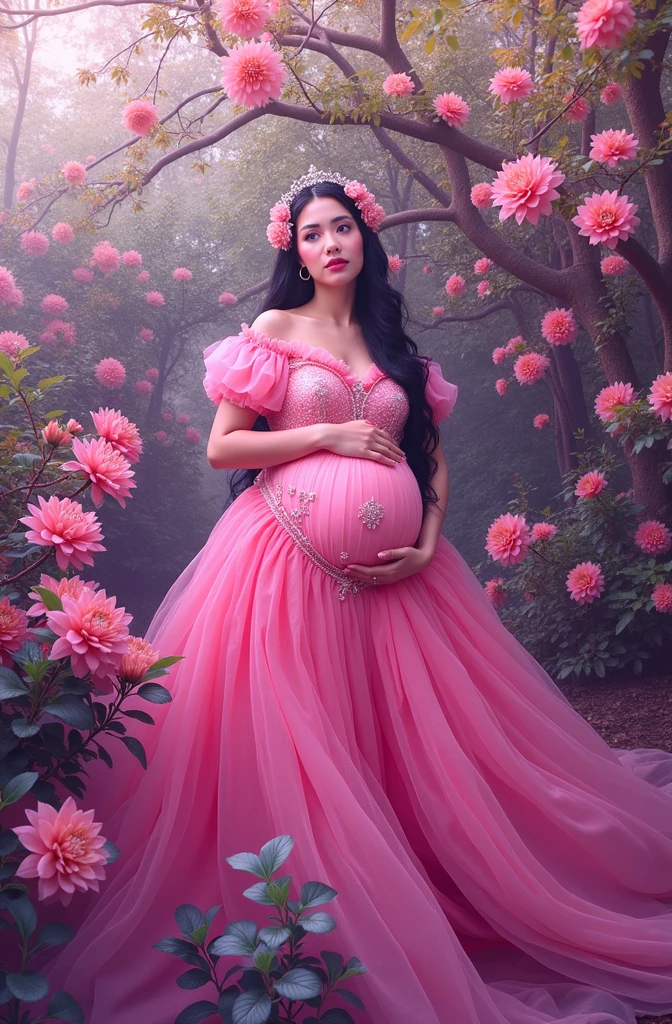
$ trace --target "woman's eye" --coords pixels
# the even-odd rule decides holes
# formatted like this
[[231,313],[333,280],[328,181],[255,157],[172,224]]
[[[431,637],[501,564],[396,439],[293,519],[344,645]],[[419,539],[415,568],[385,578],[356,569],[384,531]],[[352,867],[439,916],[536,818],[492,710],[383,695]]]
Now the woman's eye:
[[309,232],[304,238],[305,239],[303,240],[310,241],[312,237],[317,233],[313,232]]
[[349,225],[344,223],[344,224],[339,225],[337,230],[341,231],[340,230],[341,228],[345,228],[348,232],[350,230],[350,226]]

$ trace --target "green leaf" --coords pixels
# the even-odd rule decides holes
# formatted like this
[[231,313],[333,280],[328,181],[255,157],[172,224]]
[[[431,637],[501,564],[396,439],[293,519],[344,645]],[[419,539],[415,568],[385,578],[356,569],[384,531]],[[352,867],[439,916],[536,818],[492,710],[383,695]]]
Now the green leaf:
[[459,50],[459,40],[457,36],[453,35],[445,35],[445,41],[449,47],[455,50]]
[[310,881],[303,884],[301,890],[301,902],[304,908],[306,908],[329,902],[335,898],[338,894],[337,890],[323,883],[314,881]]
[[157,704],[164,704],[172,701],[172,697],[169,691],[161,685],[156,683],[144,683],[138,689],[137,694],[144,699]]
[[142,743],[134,737],[130,736],[119,736],[120,740],[124,743],[130,752],[136,757],[145,770],[147,767],[146,754]]
[[260,850],[259,859],[266,873],[266,877],[270,879],[275,872],[284,862],[291,852],[294,844],[294,838],[290,835],[280,835],[266,843]]
[[29,939],[37,926],[37,913],[30,900],[26,895],[18,899],[7,901],[7,909],[16,923],[19,933],[24,940]]
[[101,848],[105,853],[107,860],[107,864],[112,863],[119,859],[121,855],[120,851],[116,845],[107,839]]
[[368,973],[368,969],[356,956],[352,956],[346,965],[345,972],[341,975],[341,980],[349,977],[356,976],[366,973]]
[[302,916],[300,920],[300,924],[306,931],[317,934],[324,934],[333,930],[336,928],[336,922],[330,915],[323,912],[319,912],[306,917]]
[[271,949],[276,950],[292,935],[292,928],[284,926],[268,926],[261,929],[258,936],[259,940]]
[[123,714],[127,717],[143,722],[145,724],[154,725],[155,721],[152,716],[145,712],[140,710],[130,709],[132,710],[125,710],[121,709]]
[[61,382],[66,379],[65,375],[56,376],[42,379],[43,380],[38,381],[37,386],[38,390],[44,390],[44,389]]
[[205,918],[202,912],[195,906],[188,904],[181,904],[175,911],[175,918],[180,931],[183,937],[187,939],[192,939],[192,933],[205,924]]
[[42,926],[38,934],[37,939],[38,945],[50,946],[54,946],[66,943],[71,941],[75,934],[74,930],[64,923],[58,922],[48,922]]
[[205,971],[199,968],[192,968],[177,977],[176,981],[179,987],[189,990],[193,990],[199,988],[208,983],[212,980],[209,974]]
[[245,871],[264,879],[267,880],[267,876],[260,859],[258,855],[251,853],[240,853],[226,858],[227,863],[235,869]]
[[68,993],[64,991],[59,991],[52,996],[49,1002],[47,1010],[47,1017],[50,1019],[72,1022],[72,1024],[85,1024],[84,1012],[78,1002]]
[[217,1005],[209,1001],[204,1000],[192,1004],[181,1011],[175,1019],[174,1024],[198,1024],[214,1014],[220,1014]]
[[257,925],[252,921],[241,920],[227,924],[224,935],[215,939],[208,947],[208,952],[219,956],[230,955],[253,955],[257,948]]
[[632,620],[634,618],[635,612],[631,610],[629,610],[622,615],[617,624],[614,631],[616,635],[620,633]]
[[263,1024],[268,1020],[272,1007],[271,999],[263,989],[257,989],[242,993],[237,998],[233,1006],[232,1014],[233,1024]]
[[39,586],[33,586],[32,590],[38,593],[48,611],[56,610],[63,611],[62,602],[59,596],[47,587]]
[[20,799],[31,789],[38,777],[38,772],[28,772],[17,775],[8,782],[2,791],[2,805],[7,805],[16,802]]
[[28,1002],[35,1002],[45,997],[49,990],[49,984],[46,977],[36,972],[30,971],[24,971],[20,973],[10,973],[6,975],[5,984],[15,998]]
[[434,51],[435,47],[436,40],[436,36],[433,32],[427,40],[424,47],[425,53],[430,54]]
[[291,970],[274,982],[274,987],[277,992],[284,997],[291,1000],[307,1000],[322,994],[322,982],[319,976],[314,971],[299,967]]
[[16,696],[25,696],[27,692],[25,685],[17,674],[6,666],[0,666],[0,700],[4,700]]
[[75,728],[81,730],[86,730],[94,728],[94,720],[91,708],[84,700],[73,694],[63,694],[54,701],[46,705],[44,711]]
[[361,999],[353,993],[348,990],[339,988],[335,988],[331,990],[338,994],[359,1009],[364,1010],[365,1006]]
[[35,723],[30,723],[22,718],[12,720],[12,730],[15,735],[20,738],[28,738],[34,735],[40,731],[40,726]]
[[194,943],[172,936],[160,940],[151,947],[187,961],[187,957],[191,957],[198,953],[198,949]]

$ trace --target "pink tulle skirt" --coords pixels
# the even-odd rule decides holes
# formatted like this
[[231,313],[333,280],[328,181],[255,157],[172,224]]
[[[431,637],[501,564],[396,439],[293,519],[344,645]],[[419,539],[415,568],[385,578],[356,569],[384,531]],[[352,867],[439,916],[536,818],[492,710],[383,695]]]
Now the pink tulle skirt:
[[[83,1004],[89,1024],[172,1024],[181,1008],[199,999],[213,999],[214,988],[183,991],[174,980],[188,965],[152,948],[154,941],[178,933],[173,912],[179,904],[220,905],[210,935],[220,935],[233,920],[249,919],[264,927],[269,911],[241,895],[257,879],[232,868],[225,859],[288,833],[296,842],[280,873],[293,875],[292,899],[306,880],[324,881],[339,892],[333,902],[320,907],[338,922],[335,932],[307,937],[303,952],[319,956],[322,949],[360,958],[369,971],[342,984],[365,1001],[365,1012],[334,996],[327,1005],[340,1006],[362,1024],[635,1024],[635,1015],[672,1013],[672,755],[657,750],[613,751],[576,712],[544,671],[501,623],[480,584],[454,546],[442,536],[431,566],[411,578],[341,597],[333,579],[308,558],[277,520],[256,484],[241,495],[218,521],[207,542],[170,589],[146,635],[160,655],[183,655],[164,680],[174,698],[170,705],[133,704],[156,715],[156,728],[125,720],[147,748],[147,772],[118,744],[106,743],[115,757],[114,772],[94,761],[86,800],[122,853],[99,891],[52,915],[80,927],[76,937],[43,968],[55,988],[68,990]],[[219,977],[237,960],[226,956],[219,962]]]

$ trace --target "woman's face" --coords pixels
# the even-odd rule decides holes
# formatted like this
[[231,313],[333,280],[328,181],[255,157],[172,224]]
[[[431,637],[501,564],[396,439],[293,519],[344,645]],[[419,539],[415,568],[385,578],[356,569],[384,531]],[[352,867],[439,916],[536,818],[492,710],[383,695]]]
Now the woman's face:
[[299,263],[306,266],[314,280],[325,286],[342,285],[355,279],[363,267],[363,238],[354,218],[336,198],[324,196],[311,199],[302,210],[295,225]]

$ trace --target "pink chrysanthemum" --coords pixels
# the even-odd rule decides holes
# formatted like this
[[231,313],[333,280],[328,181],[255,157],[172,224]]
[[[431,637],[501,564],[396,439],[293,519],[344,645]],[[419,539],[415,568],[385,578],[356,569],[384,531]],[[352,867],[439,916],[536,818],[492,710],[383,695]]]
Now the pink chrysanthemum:
[[188,414],[182,413],[177,415],[176,422],[179,424],[190,424],[190,418]]
[[42,298],[40,305],[42,311],[51,315],[58,315],[66,311],[70,307],[65,298],[55,293],[50,293]]
[[30,255],[35,256],[42,256],[47,252],[50,243],[47,235],[39,231],[29,231],[21,234],[20,239],[21,248]]
[[591,135],[592,147],[589,154],[591,158],[610,167],[614,167],[620,162],[635,159],[639,143],[632,133],[628,133],[625,129],[608,129],[600,133]]
[[672,420],[672,371],[667,373],[658,375],[652,384],[648,399],[649,404],[651,405],[655,413],[664,422],[668,420]]
[[237,302],[237,296],[230,292],[222,292],[219,297],[219,302],[224,306],[234,306]]
[[659,520],[645,520],[640,523],[634,535],[634,543],[645,553],[654,555],[663,554],[672,549],[672,532]]
[[173,419],[173,413],[167,410],[163,410],[165,411],[161,411],[161,418],[166,421],[172,421]]
[[122,122],[127,131],[142,137],[147,137],[152,128],[157,124],[159,118],[157,107],[150,100],[138,99],[132,101],[125,106],[122,116]]
[[136,280],[141,284],[145,284],[149,281],[150,275],[149,271],[145,269],[138,273]]
[[385,210],[379,203],[375,202],[374,198],[371,194],[359,207],[363,221],[372,231],[377,232],[385,216]]
[[192,272],[187,268],[183,267],[179,267],[174,269],[172,275],[173,279],[180,281],[187,281],[192,279]]
[[159,376],[159,370],[155,367],[151,367],[146,370],[145,375],[146,379],[153,381],[157,380]]
[[62,611],[55,610],[47,612],[47,625],[58,637],[51,650],[49,657],[53,660],[69,657],[74,675],[82,679],[90,672],[95,686],[111,691],[116,680],[121,659],[128,650],[128,625],[134,617],[122,607],[116,608],[116,596],[108,597],[104,589],[96,591],[84,588],[76,599],[66,595],[62,599]]
[[72,278],[79,283],[83,284],[92,282],[95,276],[93,271],[87,268],[79,267],[72,270]]
[[495,384],[495,388],[498,394],[502,396],[507,393],[508,387],[508,382],[505,378],[501,378],[496,380]]
[[127,459],[108,441],[102,437],[89,440],[73,438],[73,451],[76,459],[63,463],[60,470],[83,473],[92,483],[91,496],[94,503],[97,507],[102,503],[105,494],[112,496],[125,508],[125,498],[130,497],[130,491],[137,486],[131,478],[135,475]]
[[26,531],[26,541],[47,547],[54,546],[56,559],[59,568],[64,571],[71,565],[78,570],[82,570],[85,565],[93,565],[92,552],[107,550],[100,542],[103,537],[95,511],[84,512],[80,503],[67,498],[59,498],[53,494],[47,502],[41,495],[37,498],[39,505],[27,504],[31,515],[18,520],[31,528]]
[[577,215],[571,219],[580,229],[579,234],[588,237],[590,245],[601,244],[610,249],[614,249],[619,240],[626,240],[640,222],[639,218],[635,216],[637,205],[629,202],[627,195],[619,195],[617,190],[610,192],[606,189],[602,194],[594,193],[586,198],[583,205],[578,206]]
[[101,359],[94,368],[94,373],[96,378],[101,385],[109,389],[118,389],[122,387],[126,378],[126,372],[125,368],[121,362],[113,357]]
[[248,107],[256,107],[265,105],[271,100],[276,100],[280,97],[285,77],[281,55],[266,42],[249,42],[232,48],[227,56],[221,57],[223,87],[229,97],[234,103]]
[[290,208],[286,203],[278,202],[269,210],[269,219],[274,222],[288,223],[291,218],[291,212]]
[[536,415],[533,420],[533,426],[537,429],[544,429],[549,427],[550,423],[550,418],[548,414],[542,413]]
[[122,252],[122,261],[125,266],[133,267],[142,265],[142,255],[138,252],[134,250],[130,250]]
[[[566,110],[564,115],[567,120],[577,122],[585,121],[590,113],[590,106],[584,97],[577,97],[572,103],[570,107]],[[572,100],[573,92],[570,91],[561,97],[563,105],[568,103]]]
[[477,284],[477,294],[479,298],[483,299],[491,294],[492,294],[492,288],[490,283],[487,279],[482,281]]
[[78,185],[83,184],[87,176],[87,168],[79,162],[75,161],[69,161],[62,168],[61,173],[68,184],[73,185]]
[[531,541],[531,533],[524,516],[506,513],[494,520],[488,531],[485,548],[492,558],[506,566],[520,563],[528,554]]
[[635,14],[630,0],[586,0],[578,12],[576,20],[576,29],[582,49],[597,47],[609,49],[620,46],[624,38],[634,25]]
[[225,31],[234,35],[247,39],[259,36],[269,19],[271,12],[264,0],[219,0],[219,19]]
[[187,443],[194,446],[198,444],[201,439],[201,435],[199,431],[192,427],[188,427],[185,433],[185,439]]
[[492,265],[492,261],[486,257],[481,257],[475,261],[474,266],[474,273],[481,275],[486,274],[490,269]]
[[470,110],[469,106],[462,97],[453,92],[446,92],[436,96],[433,102],[434,107],[437,113],[452,127],[458,127],[466,122],[468,118]]
[[630,406],[635,398],[635,390],[630,383],[617,382],[602,389],[596,397],[594,405],[596,413],[603,422],[607,423],[616,419],[620,406]]
[[135,684],[140,682],[148,670],[159,658],[157,653],[146,640],[131,635],[128,639],[128,650],[121,660],[118,671],[119,677]]
[[577,564],[569,573],[565,582],[571,598],[581,604],[590,603],[602,593],[605,587],[605,583],[600,564],[588,561]]
[[533,524],[531,532],[532,541],[546,541],[551,539],[557,534],[558,530],[557,526],[548,522],[543,521]]
[[484,590],[486,594],[495,608],[501,607],[505,599],[504,580],[502,577],[489,579],[484,585]]
[[404,260],[397,254],[392,255],[388,255],[388,264],[389,268],[392,273],[398,273],[402,268],[404,264]]
[[104,241],[93,247],[92,254],[90,261],[90,265],[99,269],[102,273],[106,275],[115,271],[119,268],[120,262],[120,255],[119,250],[112,246],[109,241]]
[[651,594],[651,598],[657,611],[663,613],[672,613],[672,583],[664,583],[660,582],[654,587]]
[[138,394],[144,396],[150,395],[153,390],[153,386],[150,381],[142,379],[137,381],[134,385],[134,391]]
[[520,334],[508,340],[505,347],[508,356],[524,349],[526,344],[524,339]]
[[529,72],[519,67],[504,67],[497,71],[491,81],[488,91],[499,97],[500,101],[505,104],[526,99],[535,87]]
[[[65,594],[76,599],[84,588],[96,590],[100,584],[94,581],[84,581],[77,575],[70,577],[65,576],[58,579],[41,572],[39,586],[49,590],[60,598]],[[48,610],[39,594],[31,590],[27,596],[35,602],[25,612],[30,617],[41,617],[46,616]]]
[[148,328],[142,328],[139,333],[140,339],[144,342],[148,342],[152,341],[154,337],[154,331]]
[[547,312],[541,322],[541,334],[551,345],[565,345],[574,341],[578,333],[578,327],[575,321],[572,309],[556,308]]
[[464,278],[458,274],[451,274],[447,280],[445,286],[445,290],[448,295],[452,297],[458,296],[464,292],[466,288],[466,284]]
[[52,238],[57,242],[63,244],[68,244],[72,242],[74,238],[74,231],[70,224],[66,222],[58,222],[52,229]]
[[519,225],[526,219],[532,224],[536,226],[540,215],[549,215],[552,211],[551,202],[560,196],[555,187],[564,180],[564,174],[557,170],[557,165],[551,158],[526,154],[515,161],[505,162],[492,185],[493,205],[502,207],[498,218],[502,221],[513,215]]
[[167,433],[163,430],[158,430],[160,431],[155,432],[155,438],[161,443],[165,443],[168,439]]
[[143,450],[143,444],[136,424],[131,421],[118,410],[99,407],[98,412],[90,412],[95,428],[99,435],[107,441],[131,463],[137,463]]
[[493,363],[497,365],[501,364],[505,361],[507,354],[506,349],[502,346],[498,346],[493,349],[492,354],[492,359]]
[[607,84],[603,89],[600,95],[601,102],[606,105],[614,104],[622,98],[623,92],[622,87],[617,83],[613,82]]
[[38,801],[37,811],[25,808],[30,825],[16,826],[12,829],[30,853],[19,864],[15,875],[24,878],[38,878],[38,899],[68,905],[76,891],[99,890],[99,881],[106,879],[104,866],[107,862],[107,856],[103,848],[107,839],[99,834],[102,823],[93,821],[94,810],[82,811],[77,809],[72,796],[68,796],[58,812],[49,804]]
[[10,308],[14,306],[19,306],[23,304],[23,297],[21,291],[17,287],[13,274],[5,266],[0,266],[0,304]]
[[383,82],[382,87],[384,92],[390,96],[398,96],[407,95],[413,93],[415,86],[410,77],[405,73],[399,73],[395,74],[390,74]]
[[291,230],[287,223],[278,221],[273,221],[267,225],[266,232],[267,238],[271,245],[276,248],[280,248],[286,251],[291,247]]
[[514,364],[513,369],[516,378],[521,385],[534,383],[542,377],[550,365],[550,360],[546,357],[536,352],[532,351],[519,355]]
[[25,201],[30,197],[36,186],[36,178],[34,177],[30,180],[21,182],[17,188],[16,195],[17,201]]
[[47,344],[56,344],[61,341],[65,346],[72,348],[76,345],[76,328],[74,324],[58,319],[54,319],[47,324],[44,331],[40,336],[40,341]]
[[0,601],[0,665],[10,668],[14,665],[13,654],[18,651],[29,636],[27,624],[26,611],[16,605],[12,605],[8,596],[4,596]]
[[472,186],[470,195],[472,204],[478,209],[488,208],[492,206],[492,186],[486,182],[482,182]]
[[145,298],[148,303],[153,306],[158,307],[164,304],[165,300],[162,294],[158,291],[151,291],[145,294]]
[[72,438],[70,432],[60,426],[57,420],[51,419],[41,431],[42,436],[45,442],[56,447],[69,443]]
[[621,276],[629,270],[630,264],[620,255],[615,254],[603,258],[600,265],[603,275],[610,276]]
[[434,317],[442,317],[445,311],[445,307],[441,306],[433,306],[432,309],[432,313]]
[[20,351],[30,346],[25,336],[16,332],[8,330],[0,332],[0,350],[13,359],[17,357]]
[[582,475],[577,481],[574,493],[579,497],[590,499],[594,498],[607,486],[607,481],[604,472],[600,471],[589,471]]

